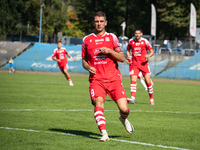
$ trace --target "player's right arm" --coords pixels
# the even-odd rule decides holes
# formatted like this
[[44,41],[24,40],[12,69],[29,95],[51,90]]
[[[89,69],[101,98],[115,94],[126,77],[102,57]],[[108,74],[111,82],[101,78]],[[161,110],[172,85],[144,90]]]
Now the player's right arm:
[[130,49],[128,48],[126,53],[127,57],[127,60],[131,60],[131,56]]
[[59,62],[62,60],[55,58],[57,57],[56,54],[57,49],[54,49],[52,56],[52,60]]
[[127,56],[128,61],[130,58],[130,50],[127,50],[126,54]]
[[52,55],[52,59],[55,61],[60,62],[60,59],[58,59],[53,56]]
[[89,74],[94,74],[92,75],[96,74],[96,69],[95,68],[90,66],[85,58],[82,59],[82,64],[84,68],[85,69],[91,73]]
[[88,72],[92,75],[96,74],[96,69],[94,67],[90,66],[88,62],[87,58],[86,54],[87,56],[87,48],[85,44],[85,37],[83,38],[82,47],[82,65],[85,70],[90,71]]
[[131,49],[130,42],[127,47],[127,53],[126,51],[127,59],[128,60],[130,60],[131,57],[129,56],[131,56],[130,51]]

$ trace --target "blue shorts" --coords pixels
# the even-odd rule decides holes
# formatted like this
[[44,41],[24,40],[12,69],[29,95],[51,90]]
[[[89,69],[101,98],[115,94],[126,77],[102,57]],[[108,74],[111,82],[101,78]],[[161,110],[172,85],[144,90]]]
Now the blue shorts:
[[10,64],[10,66],[12,69],[14,65],[12,64]]

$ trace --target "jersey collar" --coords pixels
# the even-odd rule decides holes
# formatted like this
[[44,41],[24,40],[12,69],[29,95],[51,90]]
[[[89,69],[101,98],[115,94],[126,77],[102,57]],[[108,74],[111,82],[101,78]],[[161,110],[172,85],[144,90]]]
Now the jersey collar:
[[96,37],[102,37],[106,35],[107,33],[108,32],[104,32],[102,35],[98,35],[95,33],[92,34]]
[[135,37],[133,39],[135,42],[140,42],[142,40],[142,36],[139,41],[137,41]]

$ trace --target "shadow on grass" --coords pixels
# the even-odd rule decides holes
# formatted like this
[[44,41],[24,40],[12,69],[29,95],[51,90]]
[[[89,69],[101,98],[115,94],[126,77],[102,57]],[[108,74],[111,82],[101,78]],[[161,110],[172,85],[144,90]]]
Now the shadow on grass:
[[[70,135],[79,136],[90,138],[95,139],[99,139],[101,136],[102,135],[91,132],[78,130],[67,130],[61,129],[52,128],[48,129],[51,131],[60,132],[62,134]],[[108,137],[113,138],[119,137],[121,136],[110,136]]]
[[136,101],[135,104],[133,104],[129,102],[128,103],[128,104],[133,105],[141,104],[145,104],[146,105],[151,103],[140,102]]
[[[149,104],[149,103],[140,102],[136,101],[136,104],[146,104],[144,105]],[[105,99],[105,102],[115,102],[111,99]],[[134,105],[134,104],[127,102],[129,104]]]

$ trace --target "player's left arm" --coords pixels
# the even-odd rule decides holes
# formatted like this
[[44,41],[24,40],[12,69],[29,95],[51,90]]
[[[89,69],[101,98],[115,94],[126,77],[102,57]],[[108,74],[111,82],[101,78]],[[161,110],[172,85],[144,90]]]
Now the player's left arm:
[[76,62],[76,60],[68,53],[67,52],[67,56],[71,58],[72,60]]
[[98,50],[100,51],[104,54],[109,54],[118,61],[120,62],[124,62],[125,60],[125,56],[124,58],[123,52],[122,52],[120,47],[116,47],[115,50],[109,49],[111,48],[103,47]]
[[146,50],[147,48],[150,52],[150,54],[145,56],[146,60],[147,59],[153,56],[154,54],[153,48],[149,42],[150,41],[146,40]]
[[153,56],[154,54],[154,52],[152,48],[150,51],[149,49],[150,53],[150,54],[145,56],[146,60],[147,59]]

